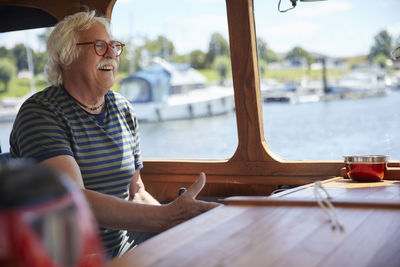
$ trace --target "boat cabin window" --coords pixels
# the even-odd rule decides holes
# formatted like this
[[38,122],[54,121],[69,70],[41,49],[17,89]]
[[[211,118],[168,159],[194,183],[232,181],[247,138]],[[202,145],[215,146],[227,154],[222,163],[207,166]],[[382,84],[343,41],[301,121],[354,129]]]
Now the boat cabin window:
[[145,159],[153,158],[170,159],[227,159],[233,155],[238,145],[231,69],[226,5],[224,0],[214,1],[162,1],[150,0],[148,1],[116,1],[111,17],[112,31],[116,38],[126,44],[123,55],[125,58],[120,67],[120,81],[117,90],[131,100],[140,124],[142,155]]
[[[113,90],[118,91],[130,100],[140,121],[142,152],[144,158],[222,159],[230,158],[234,153],[238,143],[228,39],[228,27],[225,1],[175,1],[172,5],[169,1],[151,0],[147,1],[116,1],[111,17],[111,27],[114,38],[126,44],[120,59],[119,71]],[[6,114],[1,113],[1,143],[3,152],[9,151],[9,136],[15,116],[20,104],[33,92],[42,90],[48,86],[42,70],[48,58],[45,51],[47,38],[50,32],[50,28],[0,33],[0,69],[6,69],[7,77],[1,77],[0,88],[1,108]]]
[[120,87],[120,91],[129,101],[134,102],[146,102],[151,101],[152,97],[150,89],[150,83],[145,80],[139,78],[135,78],[131,79],[128,78],[122,81],[121,82]]
[[44,67],[47,61],[46,44],[47,38],[51,28],[33,29],[0,33],[0,140],[2,152],[9,152],[9,137],[15,117],[20,106],[27,97],[39,90],[45,89],[48,85],[44,73]]
[[[389,155],[391,160],[400,160],[400,130],[398,121],[400,114],[398,107],[400,100],[400,61],[391,60],[390,51],[400,44],[400,25],[398,19],[399,1],[365,1],[361,0],[345,1],[297,2],[297,6],[285,12],[278,12],[278,1],[255,0],[254,4],[263,114],[264,132],[267,144],[276,155],[289,160],[343,160],[344,155],[365,154],[376,154]],[[280,10],[292,8],[291,1],[282,0]]]

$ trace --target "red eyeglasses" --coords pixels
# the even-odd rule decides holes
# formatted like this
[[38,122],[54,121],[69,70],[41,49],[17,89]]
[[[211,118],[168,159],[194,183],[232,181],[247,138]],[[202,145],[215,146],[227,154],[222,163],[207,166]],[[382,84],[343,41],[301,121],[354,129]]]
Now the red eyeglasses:
[[110,43],[108,43],[103,40],[95,40],[97,41],[89,42],[76,43],[76,45],[93,45],[95,53],[99,56],[104,56],[107,52],[109,47],[111,48],[115,55],[117,57],[121,55],[123,51],[124,44],[118,41],[110,41]]

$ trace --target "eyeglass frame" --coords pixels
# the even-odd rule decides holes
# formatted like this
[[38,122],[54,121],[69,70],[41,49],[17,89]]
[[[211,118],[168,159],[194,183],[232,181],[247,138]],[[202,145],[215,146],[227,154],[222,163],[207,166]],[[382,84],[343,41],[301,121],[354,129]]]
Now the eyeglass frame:
[[[109,46],[113,50],[116,57],[118,57],[122,54],[125,44],[121,42],[112,40],[108,43],[106,41],[102,40],[95,40],[97,41],[86,42],[76,43],[77,46],[82,45],[89,45],[93,44],[93,46],[95,53],[99,56],[103,56],[108,52]],[[104,53],[103,54],[99,54],[96,48],[96,44],[99,42],[102,42],[108,45]],[[114,50],[111,46],[112,41],[113,42],[119,43],[119,44],[121,47],[121,51],[117,56],[115,49]]]

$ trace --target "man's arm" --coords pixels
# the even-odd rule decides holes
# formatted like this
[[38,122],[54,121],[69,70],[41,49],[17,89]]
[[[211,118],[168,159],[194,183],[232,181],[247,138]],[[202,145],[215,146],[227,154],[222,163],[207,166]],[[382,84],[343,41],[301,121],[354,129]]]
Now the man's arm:
[[219,205],[218,203],[199,201],[195,198],[205,184],[205,175],[202,173],[197,181],[182,195],[168,205],[156,205],[140,204],[133,202],[120,199],[116,197],[89,190],[84,188],[83,181],[78,164],[72,156],[63,155],[44,160],[41,164],[49,166],[68,174],[83,192],[99,225],[109,228],[141,231],[150,232],[160,232],[200,214]]
[[135,171],[130,187],[130,200],[131,200],[136,203],[149,204],[156,205],[160,205],[160,203],[152,196],[145,189],[144,183],[142,182],[140,174],[140,170],[135,170]]

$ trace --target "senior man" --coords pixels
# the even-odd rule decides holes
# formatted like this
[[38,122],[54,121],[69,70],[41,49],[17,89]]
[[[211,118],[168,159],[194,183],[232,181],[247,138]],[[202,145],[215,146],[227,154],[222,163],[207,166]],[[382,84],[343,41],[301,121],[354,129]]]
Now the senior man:
[[182,195],[170,204],[160,205],[145,189],[140,176],[140,170],[143,166],[140,154],[138,123],[133,109],[128,101],[120,95],[110,90],[114,83],[120,57],[125,45],[112,39],[109,22],[105,17],[97,16],[95,11],[84,11],[67,17],[56,25],[47,42],[48,62],[46,66],[46,75],[51,86],[27,99],[19,111],[10,136],[10,151],[13,157],[33,158],[41,164],[51,166],[68,174],[84,193],[100,226],[101,234],[109,257],[114,257],[123,253],[131,246],[128,241],[126,230],[149,232],[160,232],[210,209],[216,207],[217,203],[199,201],[194,199],[205,184],[205,175],[201,173],[199,179]]

